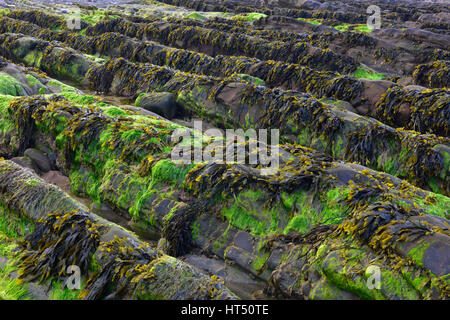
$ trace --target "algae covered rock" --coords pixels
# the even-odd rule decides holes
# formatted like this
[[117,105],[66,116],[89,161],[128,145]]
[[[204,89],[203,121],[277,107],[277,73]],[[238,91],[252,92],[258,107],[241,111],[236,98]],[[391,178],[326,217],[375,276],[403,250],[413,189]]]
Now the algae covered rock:
[[[133,299],[231,299],[236,297],[225,288],[219,279],[206,276],[193,267],[159,252],[144,243],[140,243],[132,233],[126,231],[118,232],[121,228],[89,212],[56,186],[49,185],[32,173],[11,162],[1,160],[0,167],[2,185],[5,186],[0,196],[1,203],[6,205],[11,211],[18,212],[37,223],[35,230],[26,240],[23,263],[20,276],[25,280],[39,279],[44,282],[49,276],[64,277],[66,265],[73,264],[78,266],[87,280],[86,287],[81,295],[86,299],[99,299],[109,295],[126,296]],[[98,270],[92,273],[89,268],[95,253]],[[111,242],[106,242],[103,236],[112,232],[116,234]],[[16,202],[7,194],[15,193],[18,200],[27,198],[26,202]],[[120,266],[116,266],[117,259],[122,259],[127,262]],[[173,274],[179,274],[179,279],[174,278]],[[127,277],[119,276],[127,271]]]

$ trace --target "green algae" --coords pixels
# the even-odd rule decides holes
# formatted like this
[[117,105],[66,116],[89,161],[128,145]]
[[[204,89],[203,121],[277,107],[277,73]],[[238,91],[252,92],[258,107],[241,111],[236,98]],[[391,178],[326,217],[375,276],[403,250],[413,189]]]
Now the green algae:
[[57,80],[52,79],[46,84],[49,85],[54,86],[60,89],[61,91],[61,93],[71,93],[78,94],[79,96],[79,91],[75,88],[71,86],[65,84]]
[[315,212],[311,209],[307,210],[303,210],[301,215],[297,215],[292,218],[289,222],[289,223],[284,230],[283,233],[287,234],[292,231],[293,231],[300,234],[305,234],[309,231],[310,227],[310,218]]
[[[331,253],[324,260],[320,259],[317,263],[319,268],[330,282],[340,289],[353,294],[365,300],[386,300],[380,290],[375,289],[369,289],[367,281],[370,275],[365,272],[362,275],[360,271],[364,265],[362,261],[363,257],[363,251],[358,249],[345,249],[340,251]],[[342,265],[342,258],[345,258],[346,263]]]
[[420,295],[417,291],[412,288],[408,280],[401,275],[390,270],[384,270],[381,274],[381,286],[380,291],[384,293],[389,299],[397,299],[416,300],[420,299]]
[[142,99],[143,99],[149,95],[146,93],[140,93],[136,99],[134,104],[135,104],[136,107],[141,107],[142,109]]
[[35,86],[39,86],[41,85],[40,81],[30,74],[27,74],[26,77],[28,81],[28,85],[32,87]]
[[216,239],[213,243],[213,249],[216,254],[222,250],[225,249],[224,256],[226,260],[227,257],[227,251],[228,244],[232,241],[232,237],[229,232],[230,228],[231,230],[232,224],[228,223],[227,227],[222,234],[218,237]]
[[262,18],[268,17],[267,16],[267,15],[262,13],[252,12],[248,13],[245,13],[233,16],[231,19],[238,20],[242,20],[250,22],[253,22]]
[[429,284],[431,280],[429,276],[427,276],[423,271],[417,270],[419,271],[402,271],[402,274],[404,278],[408,282],[410,286],[414,288],[418,294],[422,295],[424,294],[426,290],[427,284]]
[[258,272],[261,272],[265,265],[270,255],[270,253],[269,252],[265,252],[265,253],[261,255],[256,257],[256,258],[252,263],[253,268]]
[[9,8],[1,8],[0,11],[0,16],[4,16],[9,14],[11,11]]
[[338,25],[337,25],[332,28],[334,28],[339,31],[343,32],[348,30],[351,25],[346,23]]
[[[12,260],[7,262],[4,266],[0,266],[0,300],[30,300],[28,289],[26,284],[20,283],[18,279],[17,279],[10,275],[14,273],[19,269],[14,265],[16,260]],[[1,243],[0,241],[0,245],[4,245]]]
[[104,106],[106,107],[101,107],[101,108],[105,114],[111,117],[115,117],[126,116],[129,114],[126,111],[115,106]]
[[328,191],[325,196],[325,200],[323,203],[320,222],[324,224],[335,224],[340,223],[345,216],[346,207],[343,203],[347,198],[348,194],[350,193],[350,189],[347,187],[338,187]]
[[143,134],[143,132],[141,130],[137,129],[130,129],[132,130],[124,131],[121,135],[121,139],[126,142],[129,143],[131,143],[142,136]]
[[370,27],[366,24],[361,24],[359,25],[358,25],[352,28],[354,29],[352,30],[363,33],[367,33],[369,34],[374,29]]
[[14,96],[4,95],[0,95],[0,132],[2,135],[11,130],[15,129],[15,126],[13,122],[9,117],[7,112],[10,102],[16,98]]
[[292,231],[302,234],[306,233],[314,226],[320,224],[327,225],[340,223],[345,216],[346,210],[344,203],[350,191],[350,188],[337,187],[336,188],[329,190],[324,196],[321,202],[322,206],[321,210],[315,209],[306,192],[302,191],[298,191],[290,194],[283,192],[281,196],[282,202],[286,209],[291,212],[295,212],[295,214],[290,221],[282,233],[286,234]]
[[27,232],[32,232],[34,227],[32,223],[29,219],[19,216],[15,213],[10,211],[5,205],[0,202],[0,233],[10,239],[17,240],[21,240]]
[[43,57],[43,53],[39,51],[32,50],[24,56],[23,60],[27,66],[31,66],[36,68],[40,68],[42,59]]
[[101,203],[100,195],[99,194],[99,190],[101,183],[98,176],[91,172],[85,175],[75,170],[69,175],[69,177],[71,184],[71,191],[75,194],[80,194],[80,191],[85,194],[89,196],[92,200],[98,203]]
[[332,146],[332,155],[338,158],[342,158],[345,153],[345,149],[344,140],[341,136],[337,136],[335,142]]
[[297,18],[297,20],[307,22],[314,25],[321,25],[323,20],[319,19],[303,18]]
[[429,192],[427,197],[425,199],[421,198],[414,198],[419,207],[423,208],[427,214],[430,214],[442,217],[448,219],[450,216],[450,198],[438,193]]
[[0,300],[25,300],[30,299],[28,289],[26,284],[20,282],[13,274],[17,273],[18,269],[17,265],[20,260],[20,256],[15,253],[18,246],[18,242],[22,240],[27,232],[32,232],[33,228],[33,224],[27,219],[19,216],[11,211],[4,205],[0,202],[0,256],[6,258],[7,262],[0,266]]
[[85,54],[86,56],[90,58],[95,62],[99,63],[103,63],[107,61],[110,58],[106,56],[100,56]]
[[200,226],[198,221],[194,221],[191,226],[191,235],[193,240],[197,239],[200,233]]
[[[80,293],[82,292],[82,288],[77,290],[75,289],[70,289],[65,286],[65,284],[60,281],[56,281],[52,280],[51,283],[52,290],[50,291],[49,298],[52,300],[78,300],[79,298]],[[80,287],[83,287],[82,283]]]
[[262,191],[247,190],[242,192],[237,196],[234,196],[234,200],[229,206],[222,209],[222,214],[230,223],[232,225],[242,230],[247,230],[251,233],[257,235],[265,235],[280,232],[279,225],[279,207],[275,207],[270,209],[261,211],[258,207],[254,208],[250,204],[255,203],[262,199]]
[[308,128],[303,128],[299,133],[297,137],[297,142],[301,145],[305,146],[309,146],[311,144],[311,140],[312,138],[310,134],[310,132]]
[[251,76],[247,74],[237,74],[237,77],[242,80],[245,81],[249,82],[258,86],[265,86],[265,81],[257,77]]
[[179,165],[167,159],[164,159],[157,162],[152,168],[151,173],[151,177],[152,185],[157,185],[155,184],[167,182],[171,184],[177,185],[181,185],[184,181],[186,176],[190,169],[191,169],[195,166],[194,164],[186,165]]
[[194,13],[190,13],[187,17],[187,18],[195,20],[203,20],[208,19],[205,16],[197,12],[192,12]]
[[78,18],[87,23],[90,25],[94,25],[101,21],[106,20],[110,20],[114,19],[119,18],[119,16],[114,14],[110,14],[110,13],[103,10],[93,10],[95,11],[91,11],[88,13],[82,13],[78,15],[76,14],[70,14],[66,15],[66,19],[78,19]]

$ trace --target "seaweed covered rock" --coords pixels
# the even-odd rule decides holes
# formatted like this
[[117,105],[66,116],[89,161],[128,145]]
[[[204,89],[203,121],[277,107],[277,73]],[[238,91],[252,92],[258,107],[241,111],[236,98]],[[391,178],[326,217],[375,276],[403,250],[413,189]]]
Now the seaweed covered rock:
[[24,96],[42,93],[46,90],[45,85],[48,81],[47,77],[36,70],[30,70],[12,63],[1,58],[0,59],[0,94],[12,96]]
[[423,86],[431,88],[448,88],[450,85],[450,61],[436,61],[428,64],[418,65],[416,68],[413,75],[414,79],[414,83]]
[[[362,117],[332,105],[323,104],[307,95],[298,92],[275,90],[238,83],[233,79],[218,80],[214,78],[198,77],[188,74],[176,73],[169,69],[150,66],[143,69],[122,59],[117,59],[90,70],[88,77],[93,87],[108,92],[130,95],[140,91],[164,90],[176,93],[178,102],[191,112],[200,115],[203,119],[212,120],[220,127],[225,128],[229,125],[257,128],[280,128],[280,134],[292,141],[322,151],[345,160],[358,161],[364,165],[379,169],[412,181],[418,185],[431,187],[427,179],[434,176],[438,182],[432,184],[444,194],[448,194],[448,187],[445,160],[445,154],[438,155],[430,147],[440,144],[448,145],[447,138],[437,136],[421,137],[407,131],[395,129],[372,119]],[[447,111],[447,104],[443,103],[442,107],[436,108],[436,114]],[[425,152],[410,148],[412,142],[416,146],[423,145]],[[446,118],[442,116],[434,126],[445,125]],[[133,79],[147,79],[140,82],[130,81],[129,76]],[[433,99],[428,101],[440,101],[437,94]],[[418,170],[419,163],[428,164]],[[328,132],[323,132],[324,126]],[[423,173],[424,167],[427,173]]]
[[70,47],[88,54],[115,57],[123,57],[132,61],[156,64],[162,66],[168,66],[182,71],[221,77],[231,76],[237,73],[237,78],[244,80],[250,80],[259,85],[263,84],[254,77],[263,79],[271,87],[279,87],[306,91],[318,96],[328,96],[358,103],[363,87],[360,80],[348,77],[340,77],[338,73],[330,72],[319,72],[301,65],[270,61],[262,61],[255,58],[216,55],[214,57],[192,51],[167,47],[154,42],[139,42],[117,33],[106,33],[90,37],[64,31],[47,31],[31,24],[4,17],[0,19],[0,26],[3,31],[19,33],[35,36],[48,41],[61,41]]
[[441,136],[448,137],[450,133],[450,92],[446,89],[422,89],[415,87],[406,88],[390,87],[383,95],[377,104],[375,112],[378,118],[385,123],[399,127],[424,133],[433,133]]
[[356,70],[356,64],[352,59],[335,53],[330,51],[312,47],[307,42],[299,43],[294,43],[272,42],[261,39],[249,37],[241,34],[228,34],[224,32],[197,27],[190,27],[180,26],[176,24],[163,24],[159,22],[144,24],[138,24],[118,19],[114,20],[101,22],[93,26],[87,28],[86,35],[93,35],[108,32],[115,32],[132,37],[151,39],[169,45],[186,49],[196,49],[210,55],[222,54],[227,55],[243,55],[264,60],[271,60],[302,64],[309,66],[319,67],[324,70],[343,72],[351,72]]
[[[448,226],[449,201],[447,197],[418,189],[395,177],[368,169],[359,165],[334,162],[331,158],[302,146],[286,145],[276,149],[280,156],[280,169],[270,174],[262,174],[263,163],[253,165],[205,162],[194,165],[180,164],[168,158],[174,149],[183,147],[182,141],[167,139],[180,127],[167,121],[139,116],[107,106],[77,106],[63,101],[45,103],[31,100],[15,101],[14,108],[19,110],[21,105],[34,114],[31,118],[40,123],[60,108],[71,114],[64,129],[58,128],[50,117],[45,127],[51,129],[47,136],[53,140],[73,184],[94,200],[107,201],[114,209],[128,211],[137,230],[153,231],[156,238],[164,237],[168,243],[168,251],[181,255],[196,247],[237,265],[268,284],[271,293],[275,295],[316,299],[330,297],[339,298],[352,297],[382,299],[408,298],[435,299],[448,297],[448,286],[446,262],[449,242]],[[361,272],[370,265],[361,262],[356,270],[352,267],[361,256],[371,258],[385,275],[385,286],[375,291],[363,289],[369,273]],[[107,269],[90,282],[91,288],[115,278]],[[204,134],[198,147],[208,150],[213,140]],[[128,263],[119,267],[131,277],[135,276],[135,267]],[[341,244],[345,247],[358,247],[360,252],[339,251]],[[115,294],[129,287],[118,281]],[[174,266],[172,262],[163,259],[161,266]],[[147,257],[147,252],[137,250],[138,257]],[[423,282],[409,281],[419,276]],[[402,289],[398,290],[397,282],[402,283]],[[105,259],[106,263],[111,266],[112,260]],[[99,295],[93,290],[92,297]],[[58,144],[62,139],[67,143]]]
[[72,50],[62,48],[56,43],[52,43],[39,41],[33,38],[18,35],[2,34],[0,41],[2,44],[1,55],[7,58],[11,58],[19,62],[25,63],[28,66],[38,68],[54,76],[80,83],[83,82],[85,74],[93,64],[92,61]]
[[[111,92],[118,95],[133,96],[138,93],[156,90],[168,91],[177,95],[177,102],[191,113],[199,115],[203,119],[212,121],[222,128],[232,125],[240,127],[250,126],[256,128],[268,126],[280,128],[283,135],[291,140],[317,149],[347,160],[354,161],[404,177],[420,186],[429,188],[447,194],[448,185],[445,181],[448,175],[443,174],[447,168],[444,162],[444,155],[436,155],[435,149],[425,153],[426,157],[435,157],[437,161],[420,160],[413,163],[401,154],[403,145],[410,140],[419,145],[426,140],[412,136],[410,132],[397,131],[381,123],[375,123],[371,120],[361,117],[354,117],[346,110],[338,109],[331,105],[324,105],[307,95],[299,92],[283,91],[254,86],[247,83],[237,83],[235,78],[224,79],[208,77],[178,72],[166,67],[150,65],[139,66],[122,59],[111,60],[103,64],[99,64],[71,50],[62,48],[69,58],[75,55],[85,60],[90,67],[85,76],[84,81],[88,81],[94,90],[106,93]],[[6,35],[5,41],[0,46],[10,55],[21,61],[21,55],[8,51],[9,46],[19,46],[22,41],[34,41],[41,46],[40,50],[51,60],[52,54],[47,52],[53,48],[50,44],[41,40]],[[357,99],[359,92],[350,89],[354,87],[361,89],[362,83],[356,83],[346,77],[331,79],[330,90],[340,92],[338,95],[346,95],[348,100]],[[368,138],[365,132],[381,131],[393,139],[392,143],[387,143],[382,135],[373,136],[377,141],[370,142],[369,146],[364,146]],[[437,144],[446,144],[445,138],[434,137],[427,141],[427,150]],[[427,171],[417,170],[417,166],[423,161],[434,163],[425,167]],[[64,68],[55,68],[65,70],[73,65],[70,59],[62,64]],[[330,123],[325,134],[319,128],[325,123]],[[446,105],[444,100],[444,107],[435,109],[445,113]],[[441,118],[436,125],[443,123],[445,128],[445,118]],[[298,116],[287,118],[291,113],[297,113]],[[378,149],[369,147],[379,145]],[[436,180],[430,184],[429,179]],[[344,87],[347,82],[349,87]],[[315,135],[314,139],[308,138]]]

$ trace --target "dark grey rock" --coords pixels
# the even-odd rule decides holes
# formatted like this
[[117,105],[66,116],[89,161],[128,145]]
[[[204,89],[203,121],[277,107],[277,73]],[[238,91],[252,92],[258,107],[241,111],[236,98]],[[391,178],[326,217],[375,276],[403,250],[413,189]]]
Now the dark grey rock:
[[28,148],[30,149],[25,150],[24,154],[32,160],[38,167],[41,171],[46,172],[50,171],[52,168],[51,162],[47,155],[41,151],[38,150],[33,148]]

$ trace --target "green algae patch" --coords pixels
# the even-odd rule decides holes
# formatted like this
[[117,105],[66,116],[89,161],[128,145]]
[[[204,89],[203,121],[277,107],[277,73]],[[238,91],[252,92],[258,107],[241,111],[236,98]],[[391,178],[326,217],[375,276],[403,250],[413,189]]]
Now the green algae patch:
[[65,84],[57,80],[52,79],[46,84],[59,88],[62,94],[63,93],[78,93],[79,91],[75,88],[71,86]]
[[320,19],[304,18],[297,18],[297,20],[307,22],[314,25],[320,25],[322,24],[322,20]]
[[399,299],[416,300],[420,299],[420,294],[413,288],[408,280],[400,274],[394,272],[390,270],[382,271],[380,281],[381,279],[381,286],[380,291],[384,293],[389,299]]
[[84,55],[90,58],[95,62],[99,63],[103,63],[107,61],[110,58],[105,56],[99,56],[86,54]]
[[16,80],[16,79],[7,74],[3,72],[0,72],[0,94],[5,95],[17,96],[21,96],[24,92],[24,90],[20,82]]
[[91,95],[87,95],[69,92],[65,92],[60,94],[70,101],[79,104],[84,105],[88,105],[93,104],[100,101],[98,98]]
[[252,12],[248,13],[246,13],[233,16],[231,19],[236,20],[242,20],[250,22],[253,22],[262,18],[268,17],[267,16],[267,15],[262,13]]
[[358,32],[365,33],[369,34],[374,29],[370,27],[366,24],[361,24],[359,25],[358,25],[354,27],[353,26],[353,30]]
[[9,14],[11,11],[9,8],[1,8],[0,11],[0,16],[4,16]]
[[12,130],[15,130],[16,128],[14,123],[7,112],[10,102],[16,98],[17,97],[6,95],[0,95],[0,134],[4,135],[6,133]]
[[291,194],[283,192],[281,196],[282,202],[285,208],[289,211],[295,213],[282,233],[287,234],[292,231],[297,233],[304,234],[308,232],[313,227],[320,224],[327,225],[340,223],[345,216],[346,210],[345,201],[350,191],[349,188],[338,187],[328,191],[325,195],[322,196],[321,205],[321,209],[315,207],[305,191],[298,191]]
[[256,257],[256,258],[252,263],[253,268],[258,272],[261,272],[265,266],[270,254],[269,252],[266,252],[261,255]]
[[[336,249],[327,254],[327,250],[322,250],[322,255],[320,256],[316,254],[316,259],[315,263],[317,267],[333,285],[340,289],[353,294],[365,300],[373,299],[378,300],[384,300],[386,299],[381,290],[375,288],[369,289],[368,280],[371,275],[368,271],[370,266],[367,262],[364,250],[356,247],[352,245],[348,246],[342,245],[343,246],[338,245]],[[384,279],[380,279],[382,283]]]
[[317,213],[315,209],[311,208],[308,202],[308,198],[306,192],[302,191],[298,191],[290,194],[283,192],[281,196],[283,206],[289,211],[295,214],[291,219],[283,231],[284,234],[288,234],[289,232],[293,232],[301,234],[307,233],[310,229],[311,225],[317,216]]
[[359,79],[379,80],[383,80],[386,76],[385,74],[375,72],[375,71],[371,69],[364,66],[361,66],[357,68],[357,69],[353,74],[353,76]]
[[[52,289],[48,297],[52,300],[56,300],[60,301],[67,300],[78,300],[79,296],[82,291],[82,289],[71,289],[67,288],[63,282],[59,281],[51,281],[50,285]],[[83,284],[81,284],[81,287],[83,287]]]
[[450,198],[438,193],[428,192],[427,197],[423,198],[414,198],[418,206],[424,209],[424,211],[428,214],[439,216],[448,219],[450,216]]
[[137,107],[141,107],[142,109],[142,99],[143,99],[148,96],[148,94],[143,92],[139,94],[135,101],[135,106]]
[[79,15],[73,14],[69,14],[65,16],[68,19],[72,18],[73,19],[78,18],[90,25],[94,25],[101,21],[106,20],[110,20],[114,19],[119,18],[119,16],[114,14],[110,14],[110,13],[103,10],[96,10],[89,13],[82,13]]
[[266,85],[264,81],[261,79],[257,77],[251,76],[247,74],[237,74],[237,77],[242,80],[245,81],[249,82],[258,86],[264,86]]
[[429,243],[422,243],[412,249],[408,252],[408,255],[418,266],[423,267],[423,257],[425,252],[431,244]]
[[78,194],[83,193],[88,195],[93,201],[97,203],[101,203],[100,195],[99,194],[99,190],[101,183],[99,177],[95,174],[91,172],[85,175],[79,173],[78,171],[74,170],[69,176],[71,184],[71,190],[74,194]]
[[27,54],[25,56],[23,59],[23,60],[27,66],[31,66],[33,67],[40,68],[42,59],[43,57],[43,53],[38,51],[33,51],[35,50],[31,51]]
[[296,232],[294,233],[304,234],[308,232],[310,228],[310,218],[315,212],[311,209],[307,210],[302,211],[302,215],[297,215],[295,216],[290,220],[283,233],[287,234],[292,231]]
[[345,147],[344,143],[345,143],[344,139],[340,136],[337,136],[335,140],[335,143],[333,143],[332,148],[332,153],[334,157],[341,158],[345,153]]
[[126,111],[115,106],[104,106],[106,107],[101,107],[101,108],[106,115],[116,118],[116,117],[125,116],[129,115]]
[[[0,300],[28,300],[30,299],[28,290],[27,285],[22,283],[17,279],[12,276],[12,274],[17,272],[18,269],[15,264],[17,260],[12,260],[7,262],[4,266],[0,267]],[[5,245],[1,242],[0,240],[0,245]]]
[[30,74],[27,74],[26,77],[28,81],[28,85],[32,87],[35,86],[39,86],[41,85],[40,81]]
[[352,31],[350,32],[365,33],[370,34],[373,29],[365,24],[352,24],[345,23],[341,24],[333,26],[333,28],[341,32]]
[[351,25],[346,23],[343,24],[334,26],[333,28],[339,31],[343,32],[348,30]]
[[345,216],[346,210],[345,201],[350,193],[350,189],[345,187],[338,187],[328,191],[325,195],[325,197],[321,214],[321,223],[326,224],[336,224],[342,221]]
[[135,129],[130,129],[132,130],[124,131],[121,135],[121,139],[126,142],[131,143],[137,139],[142,136],[143,132],[141,130]]
[[222,209],[222,214],[230,223],[232,225],[242,230],[246,230],[255,235],[266,235],[280,232],[280,207],[276,207],[269,209],[263,209],[262,211],[260,206],[258,206],[258,202],[263,199],[263,194],[261,190],[247,190],[234,197],[234,201],[228,206]]
[[194,13],[190,13],[187,17],[187,18],[195,20],[203,20],[208,19],[205,16],[197,12],[192,12]]
[[19,216],[15,213],[10,211],[7,207],[0,203],[0,256],[7,259],[6,263],[0,265],[0,300],[26,300],[30,299],[27,284],[21,282],[12,274],[17,274],[18,269],[17,264],[19,262],[21,257],[15,252],[18,247],[18,242],[22,240],[27,232],[33,230],[33,225],[29,220]]
[[152,185],[159,183],[167,182],[171,184],[181,185],[184,181],[187,174],[191,168],[195,166],[194,164],[188,165],[178,165],[167,159],[158,161],[152,168],[151,171],[151,175]]

